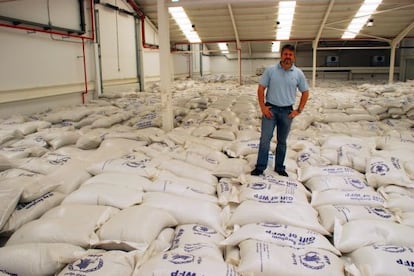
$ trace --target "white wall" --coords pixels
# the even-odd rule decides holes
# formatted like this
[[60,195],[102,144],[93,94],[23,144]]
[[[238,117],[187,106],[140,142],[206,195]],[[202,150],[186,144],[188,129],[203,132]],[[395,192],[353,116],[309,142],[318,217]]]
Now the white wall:
[[[137,81],[137,57],[136,59],[137,48],[135,34],[136,30],[135,23],[135,18],[131,15],[111,9],[102,5],[97,5],[96,7],[99,12],[99,23],[98,27],[101,51],[102,77],[104,84],[115,81],[118,83],[123,80],[132,80]],[[132,11],[132,9],[122,1],[105,1],[117,6],[120,8],[128,11]]]
[[[84,91],[84,78],[82,40],[77,38],[70,38],[65,35],[49,34],[5,27],[0,27],[0,103],[71,93]],[[65,28],[80,29],[80,23],[78,1],[71,0],[67,1],[57,1],[50,0],[49,15],[47,11],[46,0],[23,0],[0,3],[0,15],[11,17],[43,24],[48,24],[49,20],[52,25]],[[89,40],[85,38],[85,56],[87,69],[86,74],[89,79],[94,79],[93,63],[94,59],[92,46]],[[86,31],[91,29],[89,12],[85,12]],[[92,34],[87,32],[84,36],[89,38]],[[82,98],[77,94],[80,102]]]
[[[15,26],[31,28],[23,30],[10,27],[0,26],[0,117],[6,117],[16,114],[30,114],[52,108],[69,105],[80,104],[93,98],[94,93],[95,65],[95,57],[91,40],[92,36],[92,29],[90,9],[91,2],[85,0],[85,27],[86,33],[82,34],[84,45],[79,37],[71,37],[65,30],[53,29],[53,34],[44,32],[43,27],[21,24]],[[21,22],[30,21],[39,24],[50,25],[60,28],[70,29],[76,31],[69,33],[73,36],[79,36],[81,31],[80,22],[79,2],[75,0],[22,0],[18,1],[0,2],[0,15],[17,19]],[[11,22],[2,22],[13,26]],[[84,71],[84,58],[86,67]],[[87,91],[88,95],[82,95]]]
[[[211,74],[228,74],[237,75],[239,71],[239,63],[237,59],[228,59],[223,56],[210,56],[210,68]],[[266,67],[277,63],[278,59],[242,59],[241,64],[242,75],[255,75],[256,69],[263,66]]]

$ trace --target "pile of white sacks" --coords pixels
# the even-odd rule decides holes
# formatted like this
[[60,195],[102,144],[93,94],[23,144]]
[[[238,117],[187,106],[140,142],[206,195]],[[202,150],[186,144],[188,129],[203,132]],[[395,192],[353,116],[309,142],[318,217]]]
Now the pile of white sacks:
[[178,81],[174,83],[174,106],[175,128],[167,133],[161,129],[160,95],[157,85],[142,93],[125,91],[83,106],[74,106],[26,116],[13,116],[0,121],[0,231],[4,241],[0,249],[0,275],[112,275],[161,276],[340,275],[413,275],[414,269],[414,82],[389,85],[323,83],[311,92],[311,97],[305,110],[293,123],[286,162],[289,178],[273,173],[273,154],[263,177],[249,175],[255,164],[260,133],[260,112],[256,98],[257,84],[238,86],[234,80],[207,81]]

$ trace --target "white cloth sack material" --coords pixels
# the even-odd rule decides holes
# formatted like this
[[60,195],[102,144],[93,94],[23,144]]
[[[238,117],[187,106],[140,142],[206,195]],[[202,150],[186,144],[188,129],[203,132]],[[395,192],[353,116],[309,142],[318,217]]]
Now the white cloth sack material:
[[78,275],[96,275],[103,276],[126,275],[132,275],[136,264],[137,252],[126,252],[114,250],[109,252],[94,250],[98,252],[91,252],[79,259],[67,265],[57,276]]
[[315,231],[324,235],[328,235],[329,233],[318,221],[316,209],[315,211],[310,204],[288,203],[262,203],[251,200],[245,200],[233,212],[227,224],[229,227],[235,225],[241,225],[265,222],[268,223],[285,224],[308,229]]
[[371,150],[370,148],[355,144],[347,144],[340,147],[338,151],[338,164],[344,166],[350,167],[362,173],[365,172],[367,160],[371,157]]
[[229,215],[229,210],[225,209],[222,210],[218,205],[207,201],[202,201],[171,194],[158,192],[144,193],[142,205],[166,210],[176,218],[179,224],[188,224],[197,223],[211,227],[220,233],[224,235],[226,234],[224,227],[225,222]]
[[195,243],[200,243],[211,244],[219,246],[222,241],[223,241],[225,237],[214,229],[210,227],[198,224],[183,224],[185,225],[180,225],[176,227],[172,243],[172,248],[182,247],[186,244]]
[[64,146],[71,145],[75,145],[77,141],[80,137],[81,135],[77,132],[72,130],[68,130],[66,131],[56,131],[50,132],[46,134],[41,134],[42,136],[52,148],[54,150],[55,150]]
[[134,174],[129,174],[117,172],[111,172],[113,173],[107,172],[109,173],[102,173],[94,176],[83,182],[81,186],[86,186],[90,184],[110,184],[122,187],[133,189],[139,191],[144,191],[144,186],[151,182],[150,180],[142,176]]
[[103,224],[97,232],[97,234],[100,240],[97,245],[100,247],[107,249],[133,250],[137,249],[144,252],[152,242],[164,228],[177,225],[176,219],[167,212],[163,210],[146,206],[139,205],[127,208],[112,216],[107,222]]
[[155,276],[176,275],[192,275],[215,276],[239,276],[235,267],[221,260],[217,260],[217,258],[209,256],[201,256],[196,252],[188,253],[179,248],[177,249],[157,254],[143,264],[134,271],[133,276],[146,276],[151,275]]
[[303,184],[313,192],[318,191],[322,191],[334,189],[343,190],[358,190],[365,189],[369,187],[366,180],[359,178],[361,177],[337,176],[323,176],[316,176],[311,178]]
[[393,222],[397,220],[393,213],[385,208],[381,207],[373,207],[358,205],[323,205],[316,207],[319,214],[319,220],[323,227],[332,233],[334,230],[335,220],[337,220],[340,224],[344,224],[349,221],[365,219],[363,220],[381,220]]
[[414,197],[414,187],[412,188],[395,185],[388,185],[386,186],[382,186],[377,189],[377,191],[381,193],[385,198],[388,198],[388,194],[392,194],[405,195],[410,197]]
[[409,226],[414,227],[414,212],[402,212],[404,213],[400,213],[396,214],[397,220],[401,224]]
[[161,174],[157,174],[153,182],[145,184],[144,190],[147,192],[165,192],[167,193],[194,199],[198,199],[212,202],[213,203],[218,203],[217,197],[213,193],[214,187],[200,182],[195,180],[175,176],[168,171],[163,170]]
[[19,201],[21,195],[23,191],[23,187],[15,187],[12,185],[6,185],[2,184],[1,186],[0,184],[0,230],[2,229],[15,209]]
[[346,256],[350,259],[350,265],[345,268],[351,275],[362,276],[387,275],[391,276],[394,275],[413,275],[413,268],[412,261],[414,258],[414,247],[391,245],[372,245],[359,248]]
[[93,183],[95,184],[83,185],[77,190],[66,196],[62,203],[63,204],[80,204],[99,205],[110,206],[121,209],[127,208],[127,207],[138,204],[142,202],[143,191],[139,189],[135,189],[112,184],[104,183]]
[[274,174],[266,174],[258,176],[254,176],[247,174],[244,175],[240,175],[240,177],[234,180],[239,182],[243,185],[248,185],[258,187],[271,187],[272,190],[287,191],[285,192],[291,191],[298,190],[305,193],[309,198],[311,194],[305,187],[302,183],[293,179],[284,177]]
[[152,180],[152,182],[144,182],[144,189],[146,192],[165,191],[170,192],[174,194],[178,194],[183,193],[188,190],[192,191],[195,193],[199,193],[214,196],[216,192],[216,187],[207,183],[197,180],[185,177],[181,177],[176,175],[172,172],[167,170],[159,170]]
[[313,192],[312,195],[311,205],[315,207],[323,205],[331,205],[329,204],[338,205],[360,205],[372,207],[384,207],[385,200],[381,194],[373,190],[369,189],[363,189],[365,190],[349,191],[335,190],[317,191]]
[[[229,156],[235,158],[247,156],[247,155],[257,153],[259,146],[259,139],[253,139],[255,140],[235,141],[233,142],[224,148],[224,152]],[[271,142],[271,148],[274,148],[275,144]]]
[[296,186],[289,186],[283,187],[272,184],[267,183],[256,183],[258,182],[245,185],[239,188],[239,202],[247,200],[254,200],[259,202],[268,203],[308,203],[308,199],[306,194],[302,190],[294,188]]
[[0,172],[13,168],[15,166],[11,163],[13,162],[7,157],[2,154],[0,154]]
[[75,190],[85,181],[92,176],[86,171],[85,166],[86,163],[83,161],[73,159],[68,163],[49,174],[45,176],[42,180],[45,183],[49,183],[50,186],[54,183],[58,183],[60,185],[54,191],[60,192],[65,194],[69,194]]
[[218,202],[221,206],[225,206],[229,204],[230,203],[239,203],[239,199],[238,196],[239,192],[237,186],[236,188],[237,183],[233,181],[229,178],[220,178],[219,182],[217,186],[217,192]]
[[298,180],[302,182],[306,182],[307,181],[311,178],[317,176],[340,176],[357,177],[361,179],[365,179],[365,176],[361,173],[357,171],[352,168],[338,165],[329,165],[327,166],[310,166],[302,168],[298,168]]
[[12,187],[22,189],[20,198],[18,202],[29,202],[36,199],[49,192],[54,190],[58,187],[60,183],[48,181],[49,177],[44,175],[38,174],[22,174],[24,175],[17,176],[13,178],[8,178],[1,181],[1,187]]
[[55,275],[63,267],[67,264],[72,262],[81,257],[85,254],[85,250],[78,246],[66,243],[29,243],[27,244],[15,245],[0,247],[0,272],[3,272],[7,275],[29,275],[34,276]]
[[386,197],[385,207],[390,210],[394,212],[414,212],[414,197],[406,195],[392,194],[388,194]]
[[240,245],[240,252],[241,260],[237,271],[243,275],[266,276],[278,276],[299,275],[303,276],[326,275],[344,275],[344,265],[342,260],[337,256],[331,252],[319,249],[311,248],[296,249],[288,247],[284,247],[269,243],[252,240],[245,240]]
[[339,223],[335,223],[334,232],[334,246],[343,253],[349,253],[361,247],[376,244],[389,244],[403,246],[414,246],[414,241],[413,228],[409,226],[399,224],[394,222],[375,220],[354,220],[342,225]]
[[131,173],[139,175],[150,179],[155,175],[157,171],[156,167],[152,165],[150,157],[149,157],[142,153],[135,152],[125,155],[120,158],[116,158],[110,159],[100,162],[93,164],[86,169],[90,174],[95,175],[106,172]]
[[[52,208],[60,204],[66,195],[58,192],[48,192],[42,196],[29,202],[22,202],[18,203],[15,209],[10,216],[3,228],[0,228],[0,233],[11,233],[15,231],[19,228],[24,224],[33,220],[37,219],[46,212]],[[4,202],[3,200],[0,202]]]
[[339,256],[340,252],[330,243],[328,239],[321,234],[313,231],[298,227],[288,225],[267,223],[257,223],[255,224],[246,224],[237,229],[228,237],[219,244],[224,245],[239,245],[242,241],[250,239],[260,241],[267,242],[282,246],[288,246],[294,248],[317,248],[327,250]]
[[211,185],[215,187],[217,185],[218,181],[217,177],[211,174],[211,172],[206,169],[200,167],[183,161],[174,159],[170,159],[162,162],[158,167],[160,169],[167,170],[173,173],[178,176],[187,178],[206,183]]
[[11,245],[37,242],[56,243],[68,243],[80,246],[86,248],[92,246],[100,240],[95,232],[96,228],[97,229],[107,221],[110,217],[120,211],[116,208],[103,206],[83,205],[62,205],[53,208],[45,213],[41,218],[27,223],[13,233],[5,245]]
[[369,185],[373,187],[378,187],[393,184],[406,187],[413,187],[414,183],[409,178],[407,174],[404,169],[403,164],[400,159],[392,156],[386,157],[373,156],[368,160],[366,170],[366,177]]

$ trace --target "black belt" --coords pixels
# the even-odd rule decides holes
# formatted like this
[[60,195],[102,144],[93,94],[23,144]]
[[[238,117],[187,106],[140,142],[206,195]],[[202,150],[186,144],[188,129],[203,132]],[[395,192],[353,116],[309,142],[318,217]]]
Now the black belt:
[[266,102],[265,105],[268,106],[274,107],[282,109],[293,109],[293,106],[292,105],[286,106],[279,106],[272,104],[268,102]]

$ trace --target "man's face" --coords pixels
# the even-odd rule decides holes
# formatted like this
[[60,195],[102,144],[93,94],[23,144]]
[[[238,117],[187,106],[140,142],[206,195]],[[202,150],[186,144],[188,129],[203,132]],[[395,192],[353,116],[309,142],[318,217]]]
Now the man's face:
[[293,64],[295,60],[295,56],[294,52],[288,49],[284,49],[282,53],[281,54],[281,63],[285,66],[289,67]]

